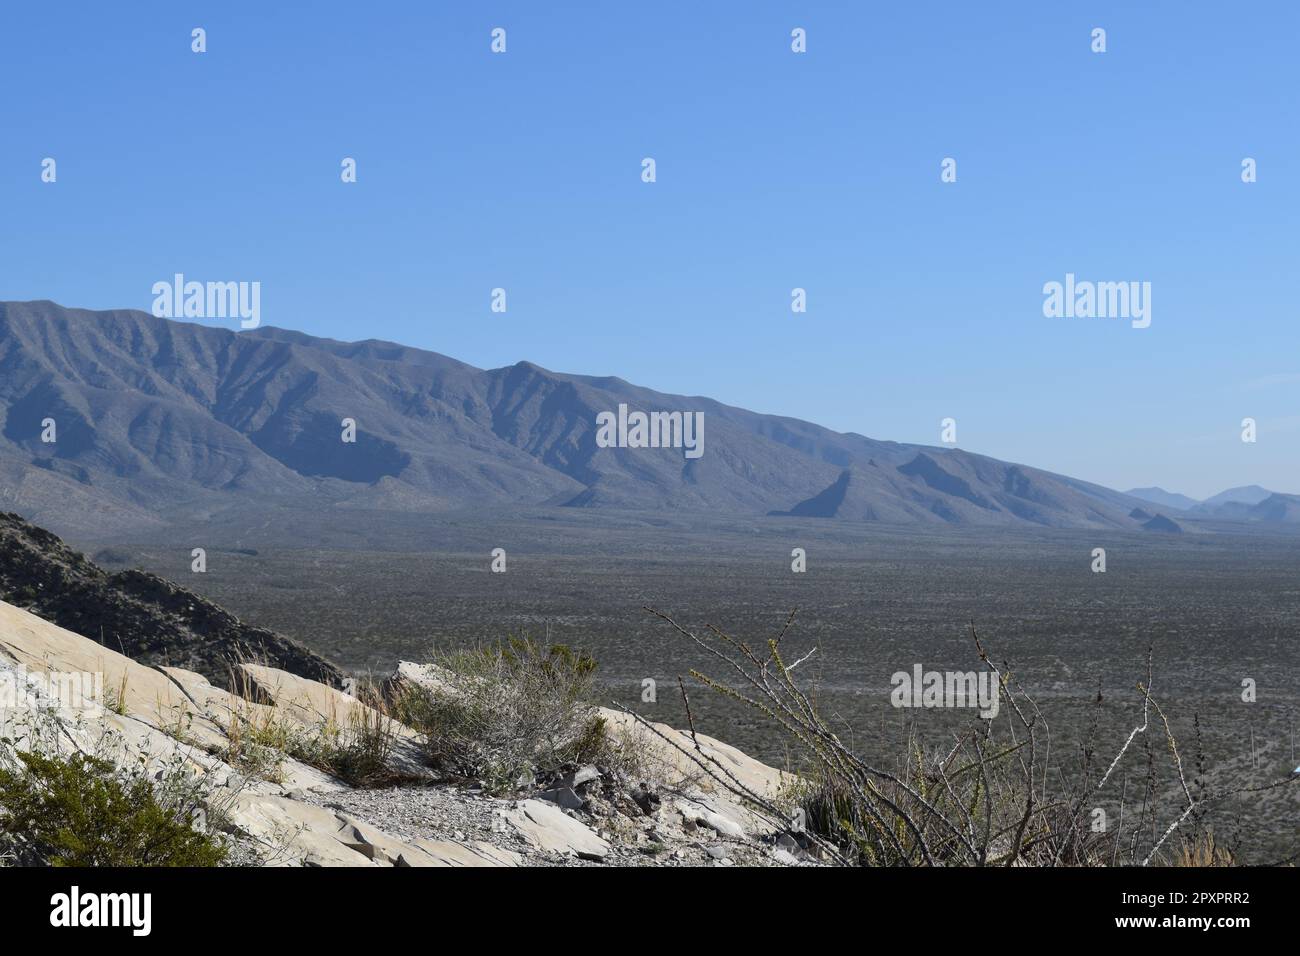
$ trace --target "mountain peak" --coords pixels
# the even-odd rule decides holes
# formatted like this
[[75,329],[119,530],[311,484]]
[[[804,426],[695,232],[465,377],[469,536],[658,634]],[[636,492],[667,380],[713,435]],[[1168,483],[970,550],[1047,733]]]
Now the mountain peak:
[[1274,493],[1258,485],[1247,485],[1228,489],[1204,500],[1201,504],[1210,507],[1226,503],[1241,503],[1249,505],[1259,504]]
[[1146,502],[1168,508],[1179,510],[1190,510],[1196,507],[1200,502],[1190,497],[1179,493],[1169,492],[1159,487],[1129,489],[1126,494]]

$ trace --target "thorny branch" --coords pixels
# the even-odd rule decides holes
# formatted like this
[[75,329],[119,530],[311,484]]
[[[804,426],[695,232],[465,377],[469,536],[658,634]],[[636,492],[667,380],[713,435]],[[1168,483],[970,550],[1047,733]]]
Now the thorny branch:
[[[842,742],[791,673],[816,652],[816,647],[787,665],[781,649],[798,611],[794,609],[761,658],[748,644],[709,624],[705,638],[680,625],[669,614],[645,607],[730,673],[735,683],[725,683],[692,668],[690,676],[707,687],[764,715],[802,748],[804,763],[794,775],[790,794],[755,793],[701,746],[685,679],[678,677],[693,746],[687,749],[637,713],[621,708],[779,829],[788,830],[792,801],[810,823],[802,837],[831,861],[842,864],[893,865],[1117,865],[1123,836],[1128,782],[1125,774],[1119,799],[1119,828],[1112,833],[1094,832],[1086,820],[1087,798],[1105,790],[1136,738],[1147,733],[1153,708],[1162,723],[1181,789],[1183,807],[1158,837],[1155,832],[1156,775],[1149,745],[1146,786],[1127,861],[1149,865],[1175,833],[1203,809],[1234,796],[1275,789],[1296,781],[1296,776],[1259,786],[1228,788],[1194,797],[1186,778],[1178,745],[1166,714],[1152,695],[1152,659],[1148,652],[1146,682],[1137,684],[1143,700],[1142,722],[1132,730],[1094,787],[1087,783],[1092,764],[1094,724],[1083,750],[1081,783],[1072,798],[1062,769],[1052,766],[1050,729],[1036,701],[1007,667],[993,662],[973,624],[970,632],[980,661],[989,669],[1007,703],[1004,744],[995,738],[995,718],[982,718],[978,727],[954,736],[952,747],[928,761],[911,727],[897,772],[875,765]],[[1148,819],[1154,827],[1145,854],[1137,848]],[[1061,777],[1060,796],[1052,795],[1052,772]]]

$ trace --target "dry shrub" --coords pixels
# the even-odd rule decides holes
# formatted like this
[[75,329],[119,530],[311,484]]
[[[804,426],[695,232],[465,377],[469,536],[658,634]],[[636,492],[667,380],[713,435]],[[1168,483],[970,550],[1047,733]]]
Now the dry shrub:
[[449,776],[481,782],[489,791],[502,792],[527,788],[541,775],[569,763],[602,762],[609,754],[610,744],[605,723],[593,706],[595,661],[562,645],[546,646],[526,638],[515,638],[501,646],[442,655],[435,663],[446,672],[446,687],[407,687],[395,708],[401,720],[426,735],[430,765]]
[[[729,677],[725,682],[693,669],[692,678],[763,715],[793,746],[797,780],[775,796],[753,792],[699,747],[682,747],[663,737],[715,780],[777,826],[815,846],[825,858],[844,864],[880,866],[1143,865],[1176,862],[1228,865],[1234,856],[1207,834],[1209,812],[1228,799],[1295,783],[1296,776],[1255,786],[1206,787],[1200,777],[1200,752],[1192,785],[1188,783],[1179,746],[1163,710],[1151,693],[1151,668],[1138,686],[1144,716],[1105,768],[1095,758],[1096,719],[1078,749],[1080,758],[1073,781],[1067,781],[1059,762],[1050,763],[1051,737],[1039,708],[1005,663],[993,663],[972,624],[971,635],[978,658],[996,680],[1002,702],[1000,717],[979,719],[941,747],[926,747],[913,730],[891,766],[876,765],[844,742],[793,675],[806,657],[788,665],[780,647],[795,617],[793,612],[781,632],[758,650],[710,625],[703,637],[682,627],[665,614],[646,608],[715,660]],[[1118,820],[1095,832],[1094,807],[1118,800]],[[1131,749],[1141,761],[1131,788],[1124,762]],[[1176,789],[1165,786],[1157,766],[1163,758],[1177,780]],[[648,720],[632,714],[642,726],[654,731]]]

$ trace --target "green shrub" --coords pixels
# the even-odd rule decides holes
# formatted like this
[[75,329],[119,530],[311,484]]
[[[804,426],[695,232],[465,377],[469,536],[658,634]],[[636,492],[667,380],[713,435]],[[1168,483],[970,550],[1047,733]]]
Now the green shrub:
[[183,810],[161,806],[148,779],[121,780],[110,763],[80,754],[65,760],[29,753],[17,753],[19,766],[0,767],[0,839],[21,861],[54,866],[91,867],[118,867],[217,866],[225,860],[227,850],[218,839],[194,829]]

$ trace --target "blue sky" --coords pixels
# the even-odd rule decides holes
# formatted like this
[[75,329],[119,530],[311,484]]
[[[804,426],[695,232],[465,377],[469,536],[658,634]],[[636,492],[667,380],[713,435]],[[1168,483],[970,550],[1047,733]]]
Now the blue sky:
[[[888,439],[937,443],[941,418],[956,418],[960,446],[1119,487],[1154,484],[1200,497],[1246,482],[1300,493],[1300,323],[1296,292],[1300,186],[1300,8],[1296,4],[1098,3],[469,3],[9,3],[0,10],[2,299],[48,298],[82,308],[150,307],[152,283],[172,277],[262,282],[262,322],[342,339],[387,338],[492,368],[524,359],[561,371],[603,374]],[[1152,323],[1043,317],[1042,285],[1070,272],[1087,280],[1152,282]],[[341,158],[357,158],[358,183],[340,183]],[[790,312],[791,288],[807,288],[808,313]],[[1239,441],[1244,416],[1259,421],[1258,443]],[[507,29],[507,54],[489,52],[492,28]],[[491,288],[507,289],[508,312],[489,311]],[[208,53],[191,53],[190,30],[207,29]],[[790,52],[792,28],[807,29],[808,53]],[[957,159],[958,182],[940,183],[942,158]],[[1090,30],[1107,29],[1107,53],[1090,52]],[[1257,159],[1258,183],[1241,183],[1241,160]],[[57,159],[58,182],[40,182],[42,158]],[[658,182],[640,181],[645,156],[656,158]]]

